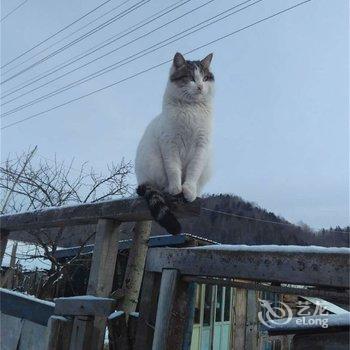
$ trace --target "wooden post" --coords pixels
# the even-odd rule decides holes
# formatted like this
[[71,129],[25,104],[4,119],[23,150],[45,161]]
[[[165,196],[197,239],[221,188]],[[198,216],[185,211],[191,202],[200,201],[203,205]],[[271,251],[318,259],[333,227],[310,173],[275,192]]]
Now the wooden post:
[[245,346],[245,350],[258,350],[258,326],[257,321],[258,323],[257,316],[258,312],[257,297],[257,292],[254,290],[247,290],[246,319],[246,325]]
[[143,280],[142,284],[142,288],[139,311],[139,319],[138,321],[136,338],[134,350],[147,350],[152,348],[152,344],[155,324],[157,307],[157,302],[160,284],[160,275],[156,273],[146,271]]
[[48,329],[47,334],[48,334],[46,350],[69,350],[72,330],[73,321],[67,318],[60,316],[51,316],[48,322]]
[[195,296],[196,286],[194,282],[188,283],[180,280],[177,285],[171,316],[167,341],[167,349],[173,348],[174,349],[178,349],[189,350],[191,345],[192,332],[195,308]]
[[247,290],[243,289],[239,289],[237,288],[235,293],[234,302],[234,308],[233,312],[234,318],[234,325],[232,331],[232,350],[245,349],[245,338],[246,328],[247,296]]
[[[101,297],[109,297],[112,290],[113,281],[118,251],[118,244],[120,236],[119,223],[113,220],[107,219],[100,219],[97,224],[94,249],[93,254],[88,285],[87,294],[89,294]],[[102,349],[103,345],[106,323],[106,318],[104,317],[98,316],[95,318],[93,340],[93,348],[98,350]]]
[[128,319],[128,313],[135,312],[138,302],[145,264],[148,248],[148,242],[151,230],[152,221],[139,221],[141,222],[136,222],[133,231],[133,238],[131,247],[129,251],[129,255],[122,289],[123,293],[123,296],[119,303],[118,308],[119,310],[123,310],[126,314],[126,318]]
[[91,350],[98,349],[93,346],[94,324],[94,316],[75,316],[74,319],[72,335],[71,334],[70,350]]
[[153,341],[152,350],[167,350],[167,339],[168,335],[171,316],[171,312],[173,307],[173,303],[175,296],[176,288],[178,280],[178,271],[174,269],[164,269],[162,273],[161,283],[158,304],[156,320],[154,335]]
[[129,314],[129,317],[127,325],[129,345],[130,349],[135,349],[136,337],[139,319],[139,313],[135,312],[133,312]]
[[129,348],[128,343],[127,329],[126,322],[126,317],[124,312],[120,311],[112,313],[108,318],[107,322],[109,334],[109,350],[126,350]]
[[5,253],[8,240],[9,231],[1,229],[0,233],[1,233],[0,251],[0,267],[2,266],[3,258]]

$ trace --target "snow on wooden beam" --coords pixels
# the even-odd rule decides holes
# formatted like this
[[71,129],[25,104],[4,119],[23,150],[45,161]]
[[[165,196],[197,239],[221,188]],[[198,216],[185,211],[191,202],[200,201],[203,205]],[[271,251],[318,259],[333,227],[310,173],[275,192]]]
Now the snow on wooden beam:
[[350,248],[337,248],[282,246],[263,246],[259,247],[218,245],[193,248],[155,248],[149,251],[146,269],[152,272],[160,272],[164,269],[178,269],[182,275],[234,278],[258,281],[265,281],[306,285],[336,287],[347,289],[349,285],[349,268],[348,264]]

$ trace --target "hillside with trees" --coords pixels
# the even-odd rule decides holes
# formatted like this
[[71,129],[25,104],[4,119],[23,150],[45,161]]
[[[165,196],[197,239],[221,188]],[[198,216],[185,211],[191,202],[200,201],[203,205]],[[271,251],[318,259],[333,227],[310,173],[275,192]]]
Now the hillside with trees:
[[[202,200],[202,212],[200,217],[186,219],[182,220],[183,232],[189,233],[210,239],[221,243],[234,244],[259,244],[302,245],[343,246],[349,246],[350,227],[342,228],[338,227],[333,229],[314,231],[305,224],[297,225],[292,224],[283,218],[256,205],[256,204],[248,202],[237,196],[225,194],[205,196]],[[152,234],[165,234],[164,230],[160,227],[155,225]]]

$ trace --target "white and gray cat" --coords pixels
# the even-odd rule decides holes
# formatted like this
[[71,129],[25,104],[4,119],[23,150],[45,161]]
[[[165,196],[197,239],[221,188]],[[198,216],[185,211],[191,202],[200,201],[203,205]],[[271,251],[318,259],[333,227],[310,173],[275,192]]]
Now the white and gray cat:
[[138,147],[135,163],[135,168],[138,184],[137,194],[146,198],[152,214],[159,224],[166,228],[169,233],[178,234],[181,230],[181,226],[166,204],[164,198],[164,192],[174,196],[182,194],[188,202],[194,201],[201,192],[210,175],[211,134],[212,128],[212,100],[214,89],[214,76],[210,69],[210,65],[213,55],[210,54],[200,61],[188,61],[179,53],[175,53],[167,85],[163,99],[162,113],[152,120],[146,129]]

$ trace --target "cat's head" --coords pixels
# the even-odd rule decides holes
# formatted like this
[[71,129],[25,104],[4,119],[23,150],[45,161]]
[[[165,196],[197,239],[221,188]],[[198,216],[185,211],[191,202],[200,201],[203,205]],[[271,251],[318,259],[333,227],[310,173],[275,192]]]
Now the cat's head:
[[168,92],[175,98],[189,102],[201,102],[210,99],[213,93],[214,85],[214,76],[210,69],[210,65],[213,55],[212,53],[208,55],[202,60],[194,61],[185,60],[182,54],[176,53],[174,57],[172,66],[170,72],[168,87]]

